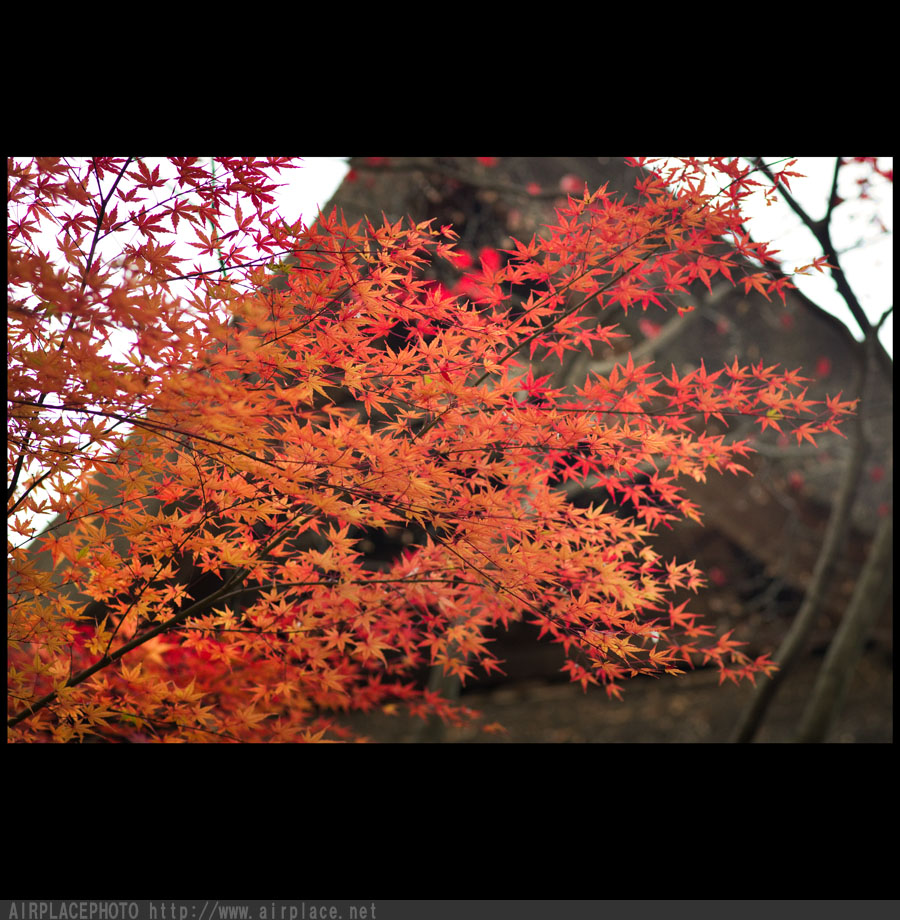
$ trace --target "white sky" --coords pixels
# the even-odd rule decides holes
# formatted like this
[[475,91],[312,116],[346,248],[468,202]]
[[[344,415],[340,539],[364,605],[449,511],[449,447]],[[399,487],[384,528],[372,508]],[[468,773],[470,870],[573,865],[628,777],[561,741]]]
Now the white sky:
[[[833,216],[832,238],[840,253],[849,281],[870,319],[875,323],[893,302],[892,230],[893,226],[892,185],[879,183],[883,193],[877,201],[840,205]],[[313,221],[319,208],[325,206],[347,172],[346,158],[336,157],[305,157],[301,169],[285,170],[277,180],[286,184],[276,193],[277,203],[283,217],[291,223],[302,217],[305,224]],[[786,271],[810,262],[821,253],[815,240],[803,227],[799,218],[782,202],[770,207],[750,201],[747,212],[750,219],[747,225],[754,239],[770,242],[779,251]],[[824,215],[834,164],[834,157],[801,157],[792,170],[806,174],[807,178],[791,180],[793,194],[814,220]],[[828,276],[813,272],[813,276],[796,278],[795,282],[808,297],[843,321],[857,339],[861,338],[860,331]],[[839,194],[846,199],[855,198],[851,168],[843,168]],[[892,355],[892,321],[889,317],[882,329],[881,340]],[[870,223],[875,210],[890,234],[880,234]],[[185,270],[194,261],[194,250],[185,247],[179,253],[177,244],[172,253],[192,258]],[[53,238],[41,239],[38,245],[45,250],[53,248]],[[883,158],[881,166],[891,168],[893,158]],[[768,164],[781,158],[764,158]]]

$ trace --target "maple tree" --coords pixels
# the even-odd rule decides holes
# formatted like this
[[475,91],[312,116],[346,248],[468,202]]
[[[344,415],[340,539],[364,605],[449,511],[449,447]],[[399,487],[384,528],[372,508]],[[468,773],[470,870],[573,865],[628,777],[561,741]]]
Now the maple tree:
[[[9,450],[8,723],[12,740],[76,739],[294,741],[345,737],[334,712],[383,708],[460,722],[473,713],[416,680],[429,664],[462,679],[503,668],[490,649],[488,631],[524,618],[566,649],[569,677],[620,697],[625,679],[712,663],[733,682],[772,672],[767,655],[751,659],[691,613],[681,594],[704,585],[693,562],[662,558],[652,549],[655,530],[701,512],[683,497],[678,478],[741,473],[752,444],[711,433],[708,422],[743,416],[812,444],[854,408],[838,394],[820,405],[807,398],[801,371],[732,362],[718,369],[656,371],[631,360],[570,387],[552,387],[530,362],[612,345],[623,333],[602,320],[608,307],[666,309],[671,295],[717,277],[782,298],[791,278],[765,269],[775,254],[742,231],[741,203],[756,184],[753,168],[725,158],[683,158],[676,170],[640,158],[635,204],[600,190],[574,190],[543,233],[475,264],[455,247],[454,229],[425,223],[348,224],[335,212],[308,227],[287,225],[272,206],[273,173],[295,165],[283,159],[216,158],[216,174],[193,158],[171,158],[152,166],[139,158],[9,160]],[[373,564],[359,548],[363,529],[416,531],[420,539],[389,564]],[[23,547],[35,534],[34,516],[50,510],[68,524],[41,538],[55,571],[40,571]],[[568,501],[560,484],[589,482],[607,492],[610,502],[578,507]],[[185,230],[199,260],[187,272],[162,235]],[[467,267],[452,291],[426,277],[433,261]],[[41,250],[35,238],[42,226],[54,227],[62,261]],[[111,356],[106,343],[115,329],[130,339],[124,355]],[[766,194],[795,175],[787,162]],[[724,190],[706,190],[710,173],[724,177]],[[200,597],[200,577],[216,587]]]

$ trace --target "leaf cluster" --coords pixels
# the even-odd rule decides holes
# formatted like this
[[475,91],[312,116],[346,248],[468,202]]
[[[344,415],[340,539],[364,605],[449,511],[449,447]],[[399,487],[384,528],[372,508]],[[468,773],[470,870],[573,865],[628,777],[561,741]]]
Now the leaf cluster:
[[[666,309],[671,295],[718,275],[782,296],[790,281],[761,272],[737,281],[736,245],[763,265],[772,253],[742,235],[740,205],[751,175],[727,160],[685,160],[677,182],[651,172],[638,181],[638,203],[619,201],[604,188],[567,200],[546,232],[467,272],[459,291],[447,292],[424,274],[434,260],[458,261],[453,228],[401,222],[347,224],[335,211],[308,227],[286,225],[272,208],[271,173],[292,164],[278,160],[218,159],[215,176],[197,160],[94,159],[82,164],[39,158],[9,164],[9,472],[10,531],[22,541],[33,536],[35,516],[52,510],[68,525],[41,538],[53,570],[42,570],[21,543],[10,542],[9,722],[14,740],[79,740],[91,734],[134,740],[320,740],[341,735],[335,712],[381,708],[460,721],[473,714],[421,686],[422,669],[435,665],[463,680],[503,667],[490,648],[491,631],[524,618],[566,649],[570,679],[619,697],[624,680],[712,662],[734,682],[773,669],[766,656],[751,661],[728,636],[716,637],[677,597],[704,584],[693,563],[662,559],[652,546],[655,529],[701,513],[682,493],[679,478],[741,472],[751,444],[709,432],[738,414],[813,443],[853,408],[836,397],[823,406],[806,399],[799,372],[733,362],[719,370],[661,373],[632,361],[562,388],[533,373],[532,361],[610,348],[622,334],[603,319],[612,306]],[[359,546],[363,528],[420,533],[400,558],[374,566]],[[566,500],[564,481],[607,491],[609,502],[581,508]],[[186,230],[198,259],[187,272],[162,235]],[[699,167],[725,172],[726,192],[705,193]],[[55,227],[60,254],[40,250],[41,225]],[[119,358],[108,353],[114,331],[129,343]],[[214,578],[216,590],[197,597],[196,578]],[[107,612],[100,624],[85,616],[91,600]],[[102,258],[99,250],[124,233],[130,240]]]

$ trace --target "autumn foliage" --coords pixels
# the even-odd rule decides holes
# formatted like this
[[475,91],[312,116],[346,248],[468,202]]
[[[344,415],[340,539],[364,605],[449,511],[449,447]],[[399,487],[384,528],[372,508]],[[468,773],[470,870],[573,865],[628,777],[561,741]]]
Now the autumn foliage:
[[[339,214],[322,215],[313,227],[287,226],[272,206],[273,178],[289,161],[217,158],[215,174],[199,160],[37,159],[8,161],[9,661],[8,718],[13,741],[73,739],[295,741],[344,737],[334,713],[375,708],[462,721],[470,711],[423,688],[422,673],[431,664],[464,679],[503,667],[490,650],[489,632],[523,618],[566,649],[569,677],[618,697],[625,679],[641,674],[672,674],[710,661],[734,682],[772,670],[767,657],[751,660],[689,611],[689,595],[704,584],[692,561],[661,558],[652,548],[655,530],[701,512],[682,496],[679,479],[746,472],[740,462],[753,447],[721,433],[736,414],[812,443],[853,407],[837,397],[822,405],[807,399],[800,372],[740,363],[688,372],[635,365],[630,355],[606,377],[590,373],[574,387],[556,387],[530,363],[586,349],[606,355],[622,334],[603,319],[610,305],[664,311],[672,294],[716,277],[782,298],[789,279],[765,269],[773,255],[741,229],[741,201],[754,183],[752,171],[726,159],[683,160],[675,174],[635,160],[638,201],[630,204],[603,188],[569,196],[543,234],[466,267],[455,290],[429,279],[431,264],[472,262],[455,248],[453,228],[403,222],[348,225]],[[402,556],[375,563],[360,549],[363,530],[415,533]],[[54,568],[34,565],[34,516],[50,510],[73,524],[41,539]],[[605,491],[609,501],[577,508],[561,486],[570,481]],[[193,265],[172,254],[174,232],[196,249]],[[38,231],[53,232],[60,255],[43,252]],[[197,579],[212,575],[215,590],[195,597]],[[705,190],[710,172],[725,179],[724,191]],[[114,355],[107,344],[114,331],[129,343]],[[102,620],[84,614],[89,600],[104,605]]]

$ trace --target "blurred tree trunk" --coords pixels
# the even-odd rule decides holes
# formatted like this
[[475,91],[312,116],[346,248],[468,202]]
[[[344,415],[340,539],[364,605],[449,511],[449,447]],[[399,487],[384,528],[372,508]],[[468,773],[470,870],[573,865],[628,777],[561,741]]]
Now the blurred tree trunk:
[[824,742],[842,706],[866,639],[883,609],[891,593],[893,560],[892,553],[892,516],[885,516],[881,521],[867,561],[845,616],[827,654],[815,684],[797,734],[797,742]]
[[819,549],[811,584],[785,638],[774,657],[778,670],[770,678],[761,680],[754,694],[753,700],[740,719],[733,740],[739,743],[751,742],[759,731],[769,707],[783,682],[789,674],[798,657],[804,650],[814,625],[822,613],[823,599],[835,575],[835,562],[847,542],[851,512],[856,499],[867,451],[867,444],[863,432],[862,417],[858,415],[855,420],[853,436],[854,448],[843,475],[835,504],[832,508],[825,540]]

